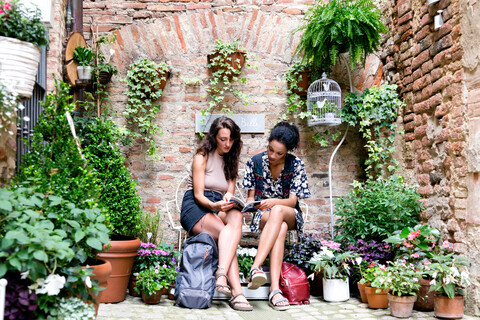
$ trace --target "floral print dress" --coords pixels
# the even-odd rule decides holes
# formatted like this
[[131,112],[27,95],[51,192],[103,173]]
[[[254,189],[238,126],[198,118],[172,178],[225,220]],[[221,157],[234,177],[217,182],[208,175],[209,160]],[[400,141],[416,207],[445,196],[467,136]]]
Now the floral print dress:
[[[300,199],[307,198],[311,196],[309,188],[304,164],[301,159],[293,155],[287,154],[286,162],[282,171],[275,181],[270,170],[267,153],[266,151],[248,160],[245,170],[245,174],[243,182],[243,188],[250,190],[255,190],[255,200],[272,198],[287,199],[290,193],[294,194]],[[257,210],[253,217],[250,227],[252,232],[258,232],[261,218],[264,212],[268,211],[271,209],[264,211]],[[299,235],[303,232],[303,220],[302,213],[298,205],[294,208],[296,219],[296,228]],[[258,180],[262,180],[262,189],[259,193],[258,186]],[[255,166],[255,161],[260,161],[259,165]]]

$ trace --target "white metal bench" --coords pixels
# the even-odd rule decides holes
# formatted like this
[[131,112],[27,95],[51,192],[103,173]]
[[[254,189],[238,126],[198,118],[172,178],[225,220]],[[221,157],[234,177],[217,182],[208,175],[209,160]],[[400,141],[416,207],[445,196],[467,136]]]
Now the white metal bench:
[[[187,181],[190,174],[185,174],[178,184],[175,191],[174,199],[166,202],[165,207],[171,228],[178,233],[177,240],[178,250],[182,250],[182,242],[187,238],[187,233],[179,223],[178,223],[180,215],[183,196],[187,188]],[[246,198],[245,192],[242,190],[240,182],[243,180],[245,170],[241,169],[239,172],[239,176],[237,179],[235,195],[245,202]],[[299,201],[302,208],[302,213],[305,224],[309,213],[307,204],[303,201]],[[295,240],[296,230],[290,230],[287,236],[287,240],[291,242]],[[246,233],[250,232],[250,227],[247,223],[245,216],[244,219],[244,223],[242,229],[242,233]]]

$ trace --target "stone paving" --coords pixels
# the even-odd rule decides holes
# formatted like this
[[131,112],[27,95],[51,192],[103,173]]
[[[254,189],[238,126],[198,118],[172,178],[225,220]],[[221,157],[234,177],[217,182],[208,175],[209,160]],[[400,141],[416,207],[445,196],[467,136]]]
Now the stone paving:
[[[211,308],[204,310],[193,310],[175,307],[172,300],[168,300],[164,295],[160,304],[156,305],[148,305],[143,303],[140,298],[134,297],[127,295],[126,301],[115,304],[100,304],[97,320],[118,319],[124,320],[151,319],[185,319],[194,320],[198,319],[213,320],[237,320],[262,319],[266,320],[285,319],[299,319],[303,320],[324,319],[351,319],[376,320],[399,319],[389,316],[389,309],[369,309],[366,304],[362,303],[356,298],[352,298],[348,301],[339,303],[328,303],[323,301],[321,297],[310,297],[311,305],[295,306],[284,312],[275,311],[269,307],[267,301],[255,300],[250,301],[254,307],[254,311],[250,312],[241,312],[232,310],[226,301],[218,300],[214,300]],[[435,319],[433,312],[424,312],[414,311],[412,315],[409,319]],[[466,314],[462,319],[467,320],[480,319],[479,317],[467,316]]]

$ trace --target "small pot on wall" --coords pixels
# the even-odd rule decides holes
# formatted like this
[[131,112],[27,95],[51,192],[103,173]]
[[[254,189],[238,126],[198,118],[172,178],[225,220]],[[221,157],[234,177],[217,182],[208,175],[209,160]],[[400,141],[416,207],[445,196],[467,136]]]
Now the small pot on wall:
[[92,68],[89,66],[77,66],[77,69],[78,79],[85,82],[86,81],[90,81],[91,79]]

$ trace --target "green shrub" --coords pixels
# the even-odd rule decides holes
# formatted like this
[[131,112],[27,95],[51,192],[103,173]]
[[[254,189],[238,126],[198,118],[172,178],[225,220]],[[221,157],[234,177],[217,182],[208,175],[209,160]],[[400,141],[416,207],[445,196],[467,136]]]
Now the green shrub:
[[410,187],[403,183],[403,179],[397,176],[393,176],[387,179],[369,180],[363,183],[354,183],[354,188],[346,196],[339,199],[335,204],[336,214],[339,217],[335,224],[335,229],[337,233],[336,240],[344,244],[355,244],[359,238],[365,241],[382,241],[394,233],[394,231],[408,227],[413,227],[419,223],[418,217],[423,208],[419,194],[414,187]]

